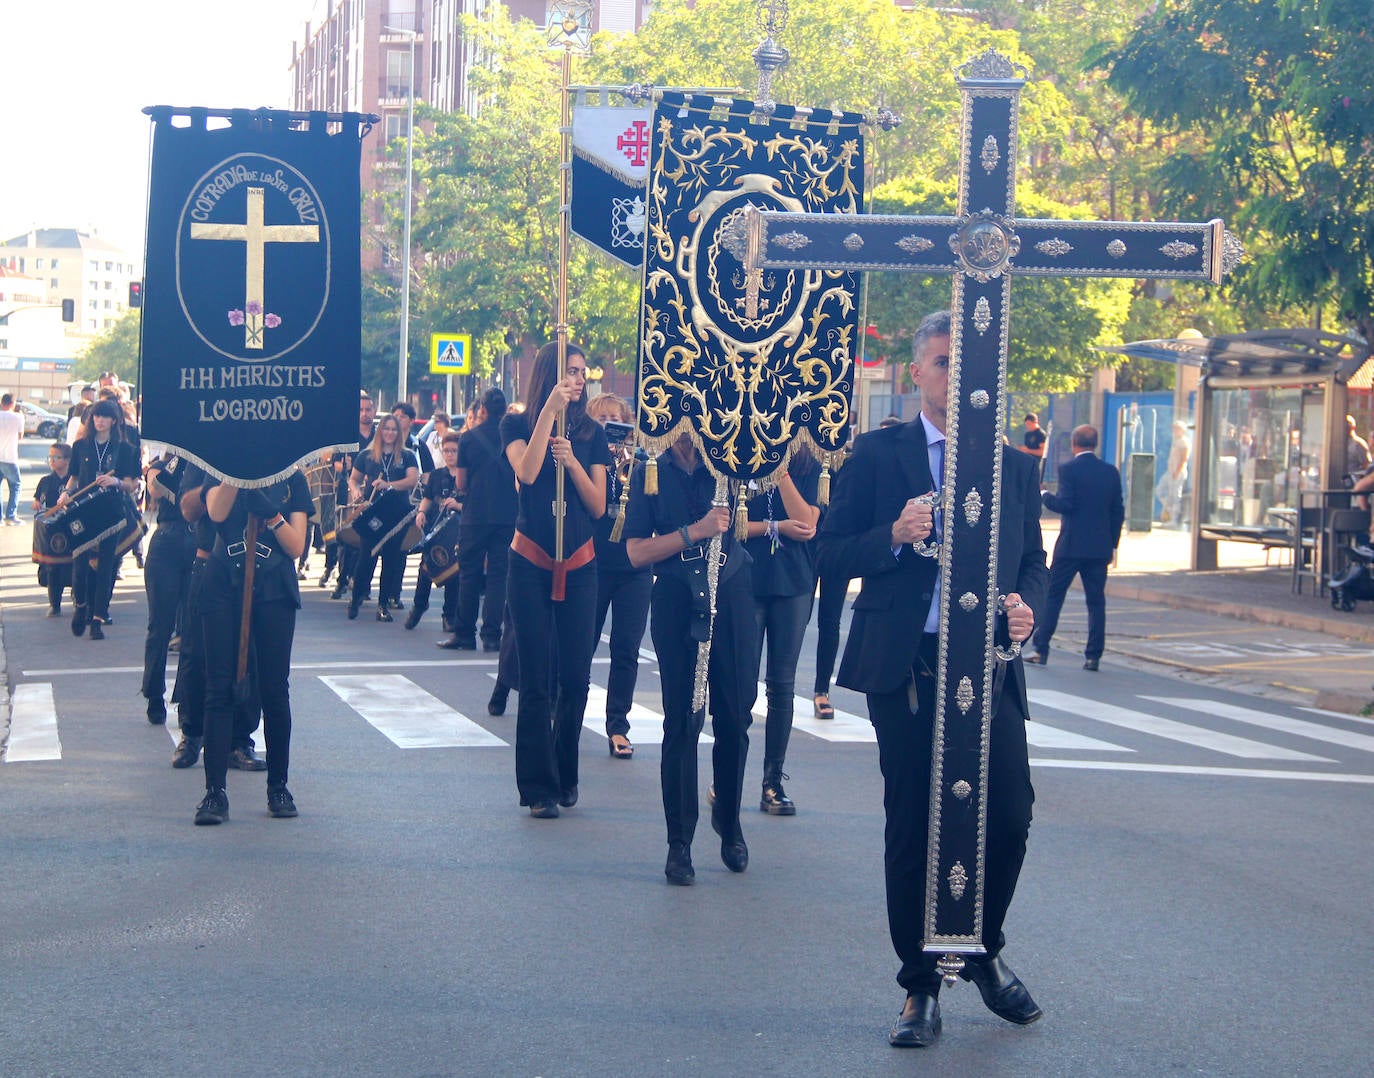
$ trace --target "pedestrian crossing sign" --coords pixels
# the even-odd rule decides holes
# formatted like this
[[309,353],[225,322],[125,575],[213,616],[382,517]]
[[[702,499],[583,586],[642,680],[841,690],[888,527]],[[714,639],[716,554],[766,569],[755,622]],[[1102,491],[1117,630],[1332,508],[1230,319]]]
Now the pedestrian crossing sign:
[[471,363],[472,349],[471,336],[467,334],[445,333],[432,333],[430,339],[430,373],[444,375],[468,374],[472,371]]

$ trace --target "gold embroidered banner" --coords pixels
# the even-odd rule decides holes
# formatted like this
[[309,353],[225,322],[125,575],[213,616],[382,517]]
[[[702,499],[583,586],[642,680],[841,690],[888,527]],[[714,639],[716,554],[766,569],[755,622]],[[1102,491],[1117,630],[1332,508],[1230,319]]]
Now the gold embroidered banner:
[[803,118],[781,105],[767,124],[751,119],[752,101],[733,101],[728,109],[707,98],[665,93],[654,114],[639,357],[639,429],[650,449],[661,450],[689,429],[714,475],[728,479],[769,481],[799,446],[820,454],[839,450],[846,441],[857,338],[857,279],[854,273],[828,270],[746,272],[743,219],[747,207],[812,213],[860,211],[862,199],[863,147],[860,115],[817,111]]

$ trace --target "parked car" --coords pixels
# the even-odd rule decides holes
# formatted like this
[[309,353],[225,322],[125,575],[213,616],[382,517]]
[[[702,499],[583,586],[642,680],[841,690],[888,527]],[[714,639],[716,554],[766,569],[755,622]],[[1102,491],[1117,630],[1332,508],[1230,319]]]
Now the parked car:
[[35,435],[39,438],[57,440],[65,434],[67,423],[65,416],[50,412],[28,401],[16,401],[16,408],[24,418],[24,435]]

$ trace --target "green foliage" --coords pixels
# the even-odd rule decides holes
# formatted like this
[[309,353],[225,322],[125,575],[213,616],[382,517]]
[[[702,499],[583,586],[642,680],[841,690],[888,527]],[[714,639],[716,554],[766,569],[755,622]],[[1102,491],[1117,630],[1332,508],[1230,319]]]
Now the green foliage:
[[[1013,280],[1008,387],[1014,390],[1064,391],[1072,388],[1096,369],[1109,364],[1105,356],[1092,350],[1092,345],[1118,343],[1131,310],[1132,282],[1107,279],[1064,280],[1022,277]],[[905,275],[871,274],[868,283],[868,320],[890,344],[890,356],[909,356],[914,328],[924,314],[950,306],[952,285],[948,276],[920,278]],[[886,185],[875,193],[873,212],[895,214],[951,214],[956,206],[953,184],[913,180]],[[1025,193],[1017,198],[1022,216],[1070,219],[1087,217],[1086,212]]]
[[1111,81],[1142,114],[1189,137],[1158,171],[1164,206],[1181,213],[1226,217],[1247,244],[1247,262],[1235,288],[1247,300],[1338,315],[1369,340],[1374,329],[1374,154],[1374,70],[1366,0],[1191,0],[1159,6],[1122,47],[1104,56]]
[[141,309],[125,309],[112,326],[91,341],[75,359],[73,366],[73,380],[95,381],[102,371],[113,371],[126,380],[139,379],[140,355]]

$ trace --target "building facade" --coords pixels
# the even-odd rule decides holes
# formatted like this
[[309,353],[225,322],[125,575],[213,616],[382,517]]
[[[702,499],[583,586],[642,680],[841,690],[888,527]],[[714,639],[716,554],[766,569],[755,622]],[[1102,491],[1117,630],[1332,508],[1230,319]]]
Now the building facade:
[[130,282],[142,279],[141,260],[95,234],[73,229],[35,229],[0,243],[0,264],[14,272],[46,282],[48,303],[60,307],[63,300],[73,300],[75,318],[70,331],[80,339],[78,344],[112,327],[126,308]]

